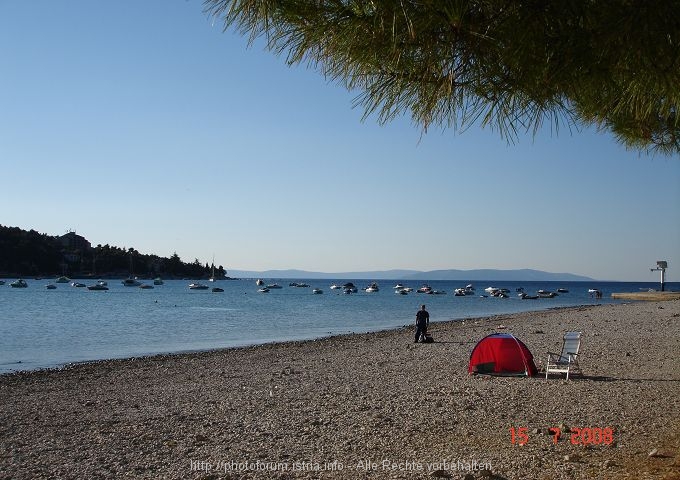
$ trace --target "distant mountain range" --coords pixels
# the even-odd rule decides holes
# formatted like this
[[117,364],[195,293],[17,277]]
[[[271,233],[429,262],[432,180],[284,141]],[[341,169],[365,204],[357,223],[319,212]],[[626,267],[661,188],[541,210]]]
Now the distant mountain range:
[[458,270],[454,269],[426,271],[406,270],[396,270],[328,273],[289,269],[291,270],[277,270],[253,271],[228,269],[230,277],[247,278],[286,278],[309,279],[363,279],[376,280],[380,279],[403,280],[450,280],[473,281],[487,280],[508,281],[593,281],[593,278],[569,273],[554,273],[531,269],[520,269],[506,270],[490,269]]

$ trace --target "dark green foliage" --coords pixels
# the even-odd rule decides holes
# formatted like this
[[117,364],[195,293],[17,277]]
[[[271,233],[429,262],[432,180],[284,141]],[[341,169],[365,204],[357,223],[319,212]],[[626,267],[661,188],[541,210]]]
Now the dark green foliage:
[[[58,238],[39,233],[33,230],[26,231],[16,227],[7,227],[0,225],[0,275],[13,276],[55,276],[64,274],[75,277],[88,275],[95,276],[125,276],[130,275],[199,278],[210,276],[210,270],[196,259],[192,264],[182,262],[179,256],[175,253],[168,259],[155,255],[141,254],[133,248],[126,249],[108,245],[98,245],[86,251],[67,249],[59,242]],[[223,278],[227,273],[220,267],[218,278]]]
[[54,237],[50,237],[32,230],[27,231],[14,227],[5,227],[0,224],[0,272],[15,272],[27,275],[35,275],[45,271],[54,272],[60,272],[62,259],[61,246]]
[[408,111],[418,125],[463,128],[477,122],[494,128],[511,141],[521,129],[535,132],[547,120],[557,127],[561,121],[574,126],[594,125],[610,131],[627,147],[673,154],[680,153],[680,120],[677,115],[680,102],[680,1],[628,0],[609,1],[605,0],[486,0],[400,0],[205,0],[206,11],[253,39],[264,36],[271,51],[285,55],[289,64],[307,63],[327,77],[360,92],[356,102],[369,115],[375,113],[382,123]]

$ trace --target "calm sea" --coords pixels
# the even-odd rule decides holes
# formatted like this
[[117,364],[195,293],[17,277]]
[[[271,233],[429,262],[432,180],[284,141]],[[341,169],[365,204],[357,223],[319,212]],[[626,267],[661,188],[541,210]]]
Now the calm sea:
[[[609,297],[612,292],[659,288],[657,283],[590,282],[475,282],[476,296],[456,297],[452,291],[467,284],[460,281],[426,281],[432,288],[446,291],[441,295],[418,294],[396,295],[393,289],[398,280],[379,280],[380,291],[368,294],[360,289],[370,283],[365,280],[293,280],[310,284],[309,288],[289,286],[291,279],[267,279],[266,283],[278,283],[282,288],[259,294],[254,280],[229,280],[205,284],[222,287],[224,292],[215,294],[209,290],[189,290],[189,281],[173,280],[149,290],[123,286],[120,280],[108,280],[109,291],[94,291],[60,283],[55,290],[45,289],[50,280],[29,280],[27,289],[10,288],[8,279],[0,288],[0,373],[54,367],[74,362],[140,356],[158,353],[206,350],[292,340],[310,339],[353,332],[360,333],[411,325],[420,304],[426,303],[432,322],[559,307],[617,302]],[[533,294],[539,289],[554,291],[561,287],[570,291],[552,299],[520,300],[515,292],[518,286]],[[480,298],[487,286],[510,289],[510,298]],[[351,281],[359,288],[358,293],[348,295],[328,287]],[[603,291],[603,298],[597,301],[587,293],[591,287]],[[423,281],[400,282],[417,290]],[[323,288],[323,294],[312,294],[313,287]],[[680,284],[667,284],[667,288],[677,290]],[[91,286],[92,280],[80,280]]]

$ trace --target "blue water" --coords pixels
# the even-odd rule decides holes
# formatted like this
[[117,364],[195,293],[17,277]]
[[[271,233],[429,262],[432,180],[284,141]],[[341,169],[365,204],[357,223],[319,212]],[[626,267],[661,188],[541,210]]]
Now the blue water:
[[[9,281],[0,287],[0,373],[54,367],[74,362],[139,356],[160,353],[205,350],[291,340],[309,339],[352,332],[367,332],[411,325],[420,304],[426,303],[432,322],[579,305],[617,303],[610,296],[612,292],[633,291],[659,287],[658,283],[589,282],[474,282],[479,296],[488,285],[511,290],[509,299],[473,296],[455,297],[452,290],[468,283],[459,281],[427,281],[432,288],[446,291],[445,295],[408,294],[397,296],[392,288],[398,280],[380,280],[380,292],[368,293],[361,291],[370,282],[350,279],[360,290],[356,294],[347,295],[329,288],[332,283],[342,284],[349,280],[294,280],[310,284],[310,288],[290,287],[290,279],[267,280],[268,284],[275,282],[284,288],[258,294],[254,280],[219,281],[209,285],[224,288],[224,293],[213,293],[209,290],[196,291],[188,288],[189,281],[167,281],[151,290],[122,286],[119,280],[109,280],[109,291],[93,291],[60,283],[54,291],[44,288],[50,280],[27,280],[30,287],[23,289],[10,288]],[[554,291],[561,286],[570,291],[552,299],[520,300],[514,292],[521,286],[530,294],[542,289]],[[599,301],[589,295],[588,288],[599,288],[604,294]],[[417,290],[423,282],[400,282]],[[312,294],[312,287],[323,288],[324,294]],[[667,284],[667,290],[678,290],[679,284]],[[89,285],[92,281],[80,280]]]

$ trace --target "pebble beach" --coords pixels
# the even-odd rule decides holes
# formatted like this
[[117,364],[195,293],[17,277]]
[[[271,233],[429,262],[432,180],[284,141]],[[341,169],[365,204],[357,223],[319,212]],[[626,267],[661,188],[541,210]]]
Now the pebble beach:
[[[564,479],[680,479],[680,300],[557,309],[430,324],[433,344],[413,344],[413,326],[383,332],[345,335],[310,341],[281,343],[216,351],[92,362],[56,369],[0,375],[0,479],[151,478],[155,479],[343,478]],[[527,344],[540,371],[549,351],[559,351],[565,331],[582,331],[580,363],[583,374],[565,381],[564,376],[496,377],[468,374],[469,355],[478,341],[492,332],[509,332]]]

